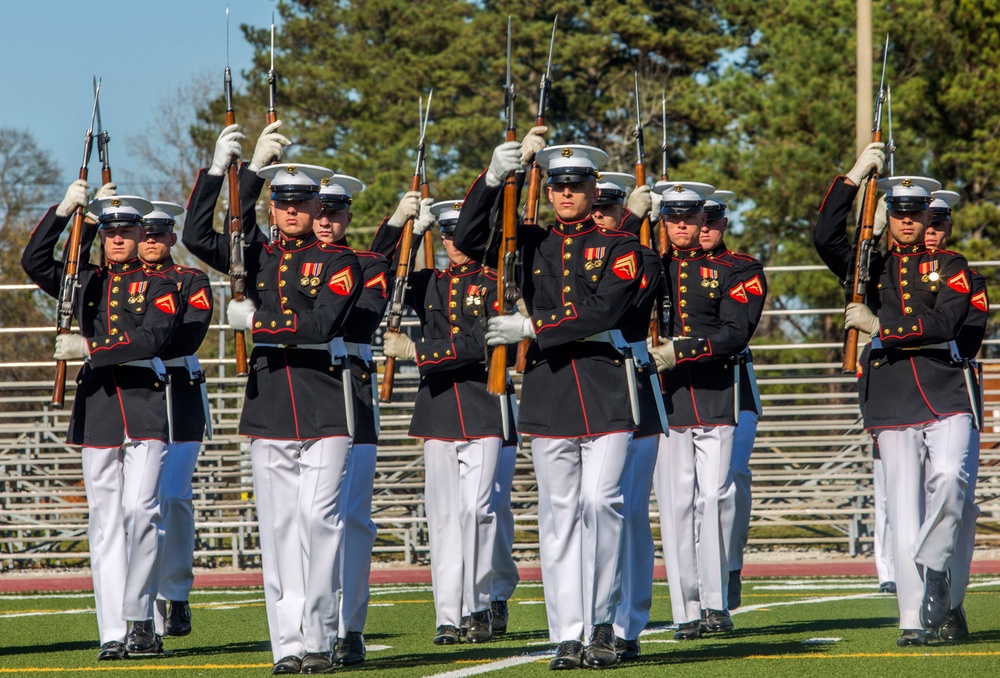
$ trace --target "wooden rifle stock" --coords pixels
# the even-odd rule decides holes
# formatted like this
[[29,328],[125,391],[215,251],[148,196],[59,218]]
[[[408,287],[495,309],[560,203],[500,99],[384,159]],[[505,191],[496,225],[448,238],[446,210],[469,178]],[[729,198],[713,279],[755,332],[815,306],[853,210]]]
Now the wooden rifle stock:
[[[227,170],[229,209],[229,230],[231,246],[230,267],[230,278],[232,297],[235,301],[243,301],[245,297],[245,268],[243,262],[243,231],[237,162],[232,162]],[[248,372],[248,364],[245,333],[241,330],[234,330],[236,371],[238,376],[246,376]],[[225,122],[226,126],[235,124],[235,112],[231,109],[225,112]]]
[[[860,231],[855,252],[853,271],[854,271],[851,298],[851,303],[864,303],[866,294],[868,259],[871,254],[871,247],[874,236],[874,223],[877,206],[877,194],[878,190],[876,173],[874,169],[869,175],[865,189],[861,222],[859,226]],[[842,372],[856,372],[858,361],[858,343],[859,333],[856,328],[849,328],[846,333],[843,351]],[[873,142],[881,142],[881,129],[876,129],[873,133]]]
[[[539,207],[542,179],[542,170],[538,162],[533,162],[529,173],[527,189],[527,199],[525,207],[524,225],[537,226],[537,216]],[[515,372],[523,373],[526,367],[527,353],[531,343],[532,339],[524,339],[518,342],[515,364]],[[536,127],[545,125],[544,117],[538,116],[535,121]]]
[[[506,279],[511,272],[510,259],[515,256],[516,248],[517,213],[517,178],[512,172],[505,181],[503,191],[503,217],[501,245],[499,251],[497,269],[499,275],[497,295],[497,304],[498,316],[508,313],[506,289],[514,282]],[[488,374],[487,391],[494,395],[505,395],[507,386],[507,344],[500,344],[493,347]],[[516,131],[509,128],[506,133],[506,141],[516,141]]]
[[[404,225],[398,252],[398,260],[393,292],[393,297],[390,301],[387,332],[399,334],[401,324],[403,299],[412,256],[413,242],[413,229],[414,221],[411,217]],[[393,393],[396,358],[386,355],[382,381],[379,398],[381,402],[391,402]],[[419,171],[413,175],[410,190],[417,191],[420,187],[420,176]]]
[[[85,216],[85,211],[83,207],[78,207],[74,213],[72,225],[67,246],[67,255],[64,272],[63,283],[63,288],[60,295],[60,304],[57,334],[66,334],[70,333],[75,295],[75,287],[78,274],[83,223]],[[64,406],[67,369],[67,362],[63,360],[56,360],[56,372],[51,403],[55,407],[60,409]],[[86,182],[88,175],[87,167],[81,167],[78,178]]]

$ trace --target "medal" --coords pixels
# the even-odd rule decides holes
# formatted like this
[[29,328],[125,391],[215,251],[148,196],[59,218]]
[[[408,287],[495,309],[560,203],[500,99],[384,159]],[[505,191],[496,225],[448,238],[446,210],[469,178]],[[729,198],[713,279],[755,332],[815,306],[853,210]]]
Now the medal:
[[308,287],[309,286],[310,278],[307,276],[303,276],[305,277],[300,278],[300,285],[304,287]]
[[588,261],[584,264],[585,270],[589,271],[593,270],[593,269],[595,265],[593,261]]
[[314,277],[309,280],[309,282],[312,287],[316,287],[320,286],[322,280],[318,277]]

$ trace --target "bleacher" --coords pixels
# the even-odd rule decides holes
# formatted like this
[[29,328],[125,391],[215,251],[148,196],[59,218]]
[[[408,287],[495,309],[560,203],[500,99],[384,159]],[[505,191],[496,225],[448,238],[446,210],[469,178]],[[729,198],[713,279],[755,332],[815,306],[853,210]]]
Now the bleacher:
[[[851,556],[871,551],[873,512],[870,437],[862,430],[852,376],[840,374],[840,362],[795,362],[802,349],[824,349],[834,357],[839,344],[768,344],[755,342],[751,344],[764,408],[751,462],[754,492],[750,548],[821,548]],[[68,382],[67,409],[57,410],[50,406],[50,381],[13,381],[4,375],[12,367],[47,367],[52,363],[14,362],[8,358],[0,363],[0,569],[86,565],[86,504],[78,451],[64,443],[74,383]],[[242,383],[225,352],[226,325],[213,325],[202,356],[208,379],[215,437],[204,445],[194,479],[194,499],[198,539],[195,556],[199,566],[258,567],[260,558],[247,439],[237,435]],[[376,558],[421,564],[429,559],[423,500],[423,465],[421,445],[405,435],[417,382],[415,368],[405,366],[397,373],[394,402],[381,408],[382,438],[379,448],[373,515],[379,529]],[[1000,539],[1000,390],[987,379],[987,424],[983,437],[977,500],[983,512],[977,541],[987,545]],[[517,528],[515,549],[519,558],[537,558],[536,490],[530,460],[530,440],[519,454],[512,496]],[[765,310],[771,316],[812,316],[843,313],[841,309]],[[768,276],[791,275],[818,267],[770,267]],[[216,308],[225,309],[226,283],[216,284]],[[46,328],[0,328],[0,332],[53,333]],[[654,499],[650,512],[655,535],[660,527]],[[0,286],[0,304],[5,290],[23,290],[26,286]],[[1000,262],[975,262],[980,271]],[[986,360],[988,378],[996,361]]]

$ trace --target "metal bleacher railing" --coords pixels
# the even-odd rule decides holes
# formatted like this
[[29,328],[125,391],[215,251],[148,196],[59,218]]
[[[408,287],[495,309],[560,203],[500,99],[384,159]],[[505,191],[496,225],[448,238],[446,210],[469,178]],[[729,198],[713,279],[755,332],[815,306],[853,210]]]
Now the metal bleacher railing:
[[[870,437],[862,430],[852,375],[840,375],[839,362],[802,362],[803,349],[839,349],[839,344],[769,344],[757,340],[751,344],[764,408],[751,461],[753,475],[753,517],[750,548],[813,546],[853,555],[871,550],[873,512]],[[15,381],[9,377],[12,369],[51,366],[51,362],[17,362],[6,356],[0,362],[0,569],[87,564],[86,505],[78,452],[63,442],[70,410],[51,410],[49,381]],[[198,538],[195,556],[198,565],[252,567],[260,565],[247,440],[237,434],[243,386],[226,354],[227,326],[214,324],[200,354],[208,379],[215,437],[204,445],[194,479],[194,499]],[[396,377],[395,402],[383,406],[373,516],[379,528],[376,558],[406,562],[425,562],[429,556],[423,504],[423,463],[420,442],[405,435],[418,380],[414,366],[404,367]],[[983,436],[977,500],[983,512],[981,522],[995,521],[1000,512],[1000,392],[987,377],[987,424]],[[528,449],[519,452],[512,496],[517,527],[515,550],[521,558],[534,558],[537,550],[536,491]],[[767,310],[774,319],[843,313],[841,308]],[[769,278],[823,269],[817,266],[788,266],[766,268]],[[4,327],[2,333],[52,334],[52,327]],[[227,283],[215,283],[216,307],[225,309]],[[35,289],[25,285],[0,285],[0,304],[9,292]],[[1000,541],[997,531],[979,530],[980,543]],[[655,499],[650,515],[657,535],[659,527]],[[1000,262],[975,262],[980,270],[999,266]],[[997,360],[986,360],[988,372]],[[67,402],[74,393],[70,382]]]

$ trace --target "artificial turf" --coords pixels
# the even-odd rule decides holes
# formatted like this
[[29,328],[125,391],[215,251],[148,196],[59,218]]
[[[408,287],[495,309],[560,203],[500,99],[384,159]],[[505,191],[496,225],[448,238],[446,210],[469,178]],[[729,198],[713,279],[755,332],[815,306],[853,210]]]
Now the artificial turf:
[[[949,644],[932,643],[925,648],[897,648],[897,611],[895,597],[877,593],[874,578],[753,579],[745,581],[743,607],[734,614],[735,632],[680,643],[672,640],[668,591],[663,581],[656,584],[652,619],[642,640],[642,658],[617,670],[636,676],[795,676],[828,674],[838,676],[975,676],[1000,674],[1000,577],[975,577],[965,603],[972,635],[964,642]],[[189,637],[165,639],[166,654],[160,658],[97,663],[96,621],[91,593],[0,594],[0,675],[45,675],[79,673],[107,675],[222,676],[269,675],[271,663],[262,591],[258,589],[196,590],[192,596],[194,631]],[[434,616],[430,586],[375,587],[365,635],[369,649],[367,663],[360,668],[337,670],[404,678],[449,673],[512,676],[547,674],[548,645],[541,585],[526,581],[511,600],[509,632],[495,642],[479,645],[433,646]]]

